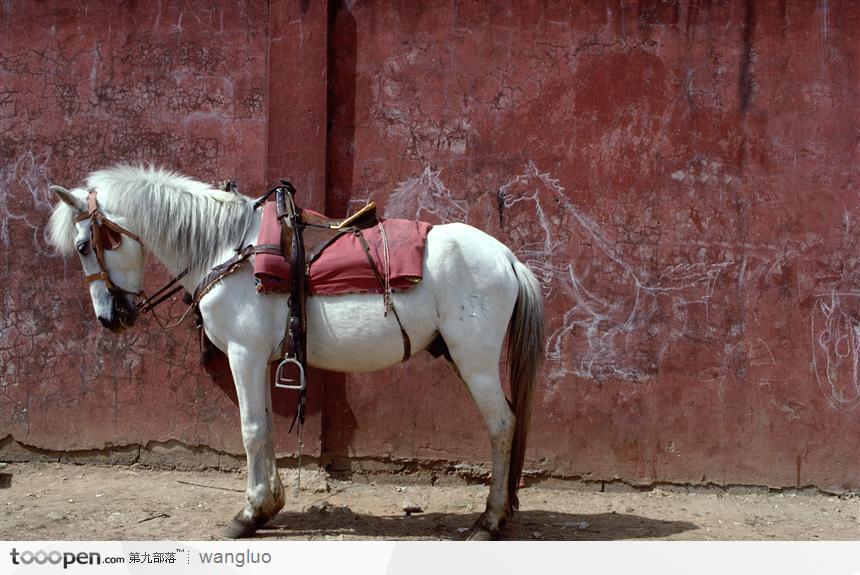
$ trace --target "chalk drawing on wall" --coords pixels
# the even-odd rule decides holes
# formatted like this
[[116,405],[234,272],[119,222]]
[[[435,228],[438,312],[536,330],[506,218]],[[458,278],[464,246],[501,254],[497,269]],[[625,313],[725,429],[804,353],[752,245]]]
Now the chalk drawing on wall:
[[778,366],[775,357],[766,341],[760,337],[743,339],[735,343],[730,343],[725,345],[719,365],[714,366],[701,371],[697,376],[697,380],[701,383],[718,385],[719,395],[722,400],[725,382],[732,379],[738,382],[746,382],[763,387],[769,386],[778,379],[773,374],[773,367]]
[[[560,318],[549,318],[549,336],[546,349],[547,358],[556,364],[552,375],[575,374],[580,377],[599,379],[614,377],[629,381],[646,381],[655,375],[661,358],[673,342],[686,335],[689,306],[702,305],[706,318],[718,276],[735,262],[701,263],[682,263],[664,268],[657,273],[648,272],[623,255],[620,246],[610,238],[602,226],[571,201],[558,179],[529,162],[524,171],[500,187],[498,196],[506,218],[519,203],[529,215],[504,229],[514,234],[512,250],[533,269],[543,285],[545,297],[561,301],[566,309]],[[658,315],[669,309],[673,317],[658,322]],[[588,252],[578,255],[576,246],[587,248]],[[580,258],[588,260],[581,266]]]
[[837,409],[845,411],[851,410],[860,405],[860,347],[860,293],[833,291],[829,293],[817,295],[812,311],[810,325],[812,353],[812,366],[816,380],[829,405]]
[[[644,382],[655,376],[661,359],[674,342],[685,339],[693,328],[688,324],[693,306],[701,307],[698,317],[709,318],[709,310],[719,276],[735,262],[728,260],[715,263],[683,262],[654,271],[648,271],[625,256],[602,226],[571,201],[558,179],[529,162],[521,173],[505,181],[498,189],[498,199],[503,221],[504,239],[520,260],[527,264],[539,279],[545,299],[565,311],[548,315],[546,355],[552,365],[550,375],[557,379],[569,374],[597,380],[613,377],[632,382]],[[411,217],[443,223],[458,221],[468,222],[468,202],[454,197],[441,178],[441,171],[427,166],[419,176],[404,179],[389,196],[385,208],[385,217]],[[767,345],[739,342],[734,352],[774,360]],[[350,201],[350,212],[366,203],[368,199]],[[718,365],[716,378],[729,370]]]
[[386,217],[406,217],[430,221],[434,223],[468,222],[468,205],[466,201],[453,198],[449,190],[440,179],[441,169],[435,171],[428,165],[418,177],[409,178],[399,183],[387,200],[384,213]]
[[42,237],[43,224],[50,207],[49,175],[50,150],[38,153],[28,151],[17,156],[14,160],[0,167],[0,242],[5,248],[11,245],[11,228],[13,224],[27,228],[32,234],[31,248],[42,255],[50,253]]

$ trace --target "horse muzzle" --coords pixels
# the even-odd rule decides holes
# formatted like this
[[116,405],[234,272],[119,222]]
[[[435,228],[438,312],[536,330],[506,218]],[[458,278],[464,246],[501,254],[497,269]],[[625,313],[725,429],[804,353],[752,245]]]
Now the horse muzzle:
[[118,333],[129,327],[132,327],[136,321],[138,314],[136,307],[129,300],[124,294],[113,294],[112,292],[110,313],[109,317],[98,316],[99,322],[106,328],[114,333]]

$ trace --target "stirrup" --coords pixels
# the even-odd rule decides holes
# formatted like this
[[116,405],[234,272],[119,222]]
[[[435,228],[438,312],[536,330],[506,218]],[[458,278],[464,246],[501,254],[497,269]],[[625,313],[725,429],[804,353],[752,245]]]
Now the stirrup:
[[[274,385],[276,388],[296,390],[301,392],[305,390],[306,386],[305,370],[301,363],[296,359],[292,357],[287,357],[280,362],[277,368],[275,376]],[[295,365],[298,371],[299,381],[298,386],[294,382],[297,380],[291,379],[282,379],[282,372],[284,367],[291,364]],[[288,382],[286,383],[281,383],[281,381]]]

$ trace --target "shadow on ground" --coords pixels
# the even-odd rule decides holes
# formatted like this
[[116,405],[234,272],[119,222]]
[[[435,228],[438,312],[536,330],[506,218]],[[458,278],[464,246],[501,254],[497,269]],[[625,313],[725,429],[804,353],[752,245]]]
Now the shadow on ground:
[[[346,508],[339,507],[323,512],[283,512],[256,534],[259,539],[284,537],[313,538],[343,536],[347,538],[376,537],[394,540],[424,538],[443,540],[458,540],[466,537],[460,530],[471,525],[477,519],[478,514],[425,513],[413,515],[377,516],[357,514]],[[660,539],[700,528],[691,522],[660,520],[634,515],[616,513],[574,514],[540,510],[526,510],[517,513],[502,535],[502,540],[593,540]]]

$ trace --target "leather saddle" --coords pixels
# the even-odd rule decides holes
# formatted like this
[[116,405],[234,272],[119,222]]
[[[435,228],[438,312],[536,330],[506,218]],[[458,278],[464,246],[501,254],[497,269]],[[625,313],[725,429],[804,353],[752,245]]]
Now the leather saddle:
[[344,233],[352,232],[356,229],[365,229],[378,225],[378,221],[375,203],[371,202],[354,214],[344,219],[333,219],[312,211],[300,208],[295,205],[292,193],[285,191],[284,195],[276,195],[277,214],[282,223],[281,243],[280,247],[282,255],[290,254],[290,262],[292,267],[292,255],[287,248],[291,245],[293,229],[290,225],[282,225],[288,222],[291,211],[297,211],[299,216],[299,225],[302,235],[302,243],[304,247],[305,262],[309,265],[318,257],[323,250]]

